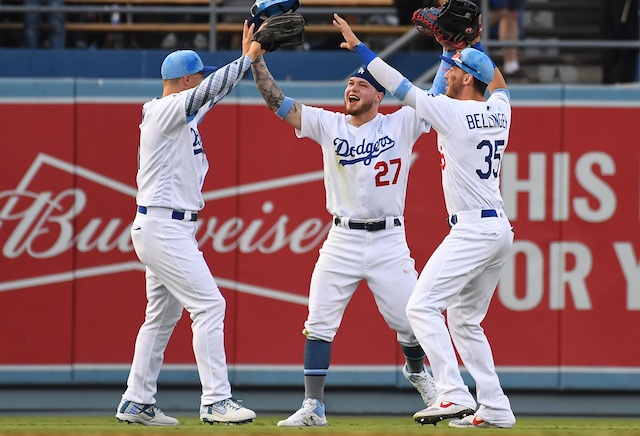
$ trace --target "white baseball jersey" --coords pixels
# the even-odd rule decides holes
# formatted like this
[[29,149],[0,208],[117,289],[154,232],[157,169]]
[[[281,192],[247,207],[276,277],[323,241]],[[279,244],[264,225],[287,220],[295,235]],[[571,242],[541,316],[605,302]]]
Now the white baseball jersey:
[[[499,176],[501,159],[507,145],[511,116],[508,90],[497,90],[485,102],[453,99],[443,96],[430,96],[425,93],[416,93],[416,112],[430,122],[438,133],[438,147],[441,156],[442,180],[446,205],[449,215],[457,215],[450,232],[430,257],[407,304],[407,312],[412,328],[428,356],[439,393],[438,401],[455,403],[476,410],[475,417],[499,426],[510,427],[516,422],[508,398],[504,393],[496,373],[490,346],[480,324],[484,320],[500,277],[501,270],[509,255],[514,238],[510,223],[502,209],[503,201],[499,191]],[[458,362],[451,339],[464,365],[476,382],[478,408],[459,371]],[[446,310],[447,326],[442,314]]]
[[211,107],[208,103],[202,106],[197,113],[187,119],[185,108],[188,92],[181,92],[147,102],[143,107],[143,117],[140,127],[141,131],[137,180],[138,187],[137,204],[149,207],[160,207],[184,211],[198,211],[205,207],[201,192],[205,177],[209,167],[199,132],[197,127],[201,119]]
[[[454,99],[442,95],[432,96],[411,84],[397,71],[377,57],[367,67],[373,76],[388,89],[396,90],[406,103],[413,104],[414,95],[416,113],[437,131],[445,200],[450,219],[450,232],[429,258],[406,305],[406,313],[413,331],[429,360],[438,392],[437,403],[453,403],[476,411],[474,416],[501,427],[511,427],[516,422],[509,401],[502,390],[495,368],[491,348],[480,324],[484,320],[500,277],[501,270],[508,258],[514,237],[509,220],[502,209],[503,201],[499,191],[499,178],[501,159],[507,145],[511,114],[508,90],[495,90],[486,102]],[[457,353],[476,383],[478,408],[460,372]]]
[[455,100],[445,96],[434,96],[418,91],[416,101],[416,112],[423,119],[428,121],[438,133],[438,148],[441,158],[442,182],[446,206],[449,216],[461,211],[489,209],[502,209],[503,201],[499,189],[499,176],[501,160],[508,143],[508,137],[511,120],[511,110],[508,93],[499,91],[492,94],[486,102],[467,100]]
[[391,114],[379,114],[371,121],[358,127],[349,124],[350,116],[314,107],[302,105],[302,123],[301,130],[296,130],[296,135],[301,138],[307,137],[321,144],[323,156],[327,211],[334,216],[347,217],[355,219],[372,219],[403,215],[404,209],[411,153],[414,145],[420,135],[429,131],[428,125],[417,117],[415,111],[409,107],[404,107]]
[[201,405],[209,405],[231,397],[224,345],[224,331],[225,301],[198,246],[195,236],[197,225],[191,213],[174,216],[174,212],[199,211],[205,206],[201,192],[206,174],[209,167],[197,125],[206,113],[238,84],[250,66],[250,58],[242,56],[203,80],[197,87],[144,103],[142,116],[137,181],[138,186],[137,203],[139,207],[131,229],[131,236],[136,255],[145,266],[147,305],[144,322],[138,333],[132,365],[123,399],[143,404],[154,404],[158,378],[166,348],[175,326],[186,308],[192,320],[193,348],[202,388]]

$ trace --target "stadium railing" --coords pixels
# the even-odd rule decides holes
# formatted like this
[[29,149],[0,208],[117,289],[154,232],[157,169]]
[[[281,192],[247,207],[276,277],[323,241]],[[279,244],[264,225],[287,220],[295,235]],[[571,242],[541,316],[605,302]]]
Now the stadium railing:
[[[242,22],[220,22],[220,18],[227,14],[246,15],[248,19],[250,15],[247,7],[225,5],[223,1],[212,2],[206,0],[67,0],[64,6],[27,6],[18,1],[4,1],[0,6],[0,13],[48,12],[83,13],[94,13],[104,15],[105,19],[97,22],[78,22],[66,21],[65,26],[67,32],[155,32],[159,33],[178,32],[199,32],[208,33],[210,51],[216,51],[217,33],[240,33],[242,29]],[[354,17],[372,15],[394,15],[395,11],[392,0],[302,0],[298,11],[309,17],[330,16],[334,12]],[[401,35],[411,30],[413,26],[403,26],[384,23],[359,23],[356,18],[352,27],[356,33],[363,35]],[[326,23],[310,23],[305,26],[305,32],[309,34],[336,33],[336,31],[328,18]],[[171,22],[165,19],[169,17],[178,18],[187,14],[208,16],[207,22]],[[18,21],[1,21],[0,30],[21,30],[24,24]],[[112,23],[107,17],[112,14],[118,14],[121,18],[118,23]],[[162,21],[148,20],[151,15],[159,16]],[[45,19],[43,27],[48,27]]]

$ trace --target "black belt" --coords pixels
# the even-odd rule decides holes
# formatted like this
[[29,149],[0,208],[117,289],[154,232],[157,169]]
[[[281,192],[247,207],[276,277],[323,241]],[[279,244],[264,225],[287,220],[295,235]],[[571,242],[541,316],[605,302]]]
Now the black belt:
[[[484,209],[486,210],[481,210],[481,218],[496,217],[498,217],[497,211],[493,209]],[[450,221],[450,225],[454,225],[458,222],[456,214],[453,214],[450,218],[449,223]]]
[[[349,229],[372,231],[386,230],[386,220],[385,219],[377,221],[349,221],[348,225]],[[341,221],[341,217],[334,217],[334,225],[340,226]],[[401,226],[401,222],[398,217],[393,219],[394,226]]]
[[[180,220],[184,220],[185,216],[185,212],[173,210],[171,214],[171,218],[173,219]],[[142,214],[147,214],[147,207],[143,206],[138,206],[138,212]],[[198,213],[197,212],[193,212],[189,221],[197,221],[198,217]]]

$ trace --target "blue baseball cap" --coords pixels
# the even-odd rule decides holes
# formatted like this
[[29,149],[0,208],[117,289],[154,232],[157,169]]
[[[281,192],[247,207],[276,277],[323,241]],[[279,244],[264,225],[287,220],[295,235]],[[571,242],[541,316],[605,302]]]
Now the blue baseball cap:
[[492,80],[494,76],[494,64],[488,56],[487,54],[471,47],[468,47],[454,54],[451,58],[441,55],[440,58],[451,65],[456,66],[473,76],[480,81],[488,85]]
[[169,54],[164,60],[161,67],[161,73],[162,79],[173,79],[201,72],[206,75],[217,70],[217,67],[211,66],[204,66],[202,61],[198,54],[191,50],[178,50]]
[[367,81],[379,92],[386,93],[385,89],[380,83],[376,81],[370,73],[364,66],[360,66],[350,77],[358,77],[363,79]]

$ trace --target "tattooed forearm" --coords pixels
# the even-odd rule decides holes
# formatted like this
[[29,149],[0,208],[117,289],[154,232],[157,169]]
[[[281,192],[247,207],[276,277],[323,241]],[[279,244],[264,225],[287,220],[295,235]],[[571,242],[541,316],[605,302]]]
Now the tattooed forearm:
[[252,64],[252,71],[255,83],[262,95],[267,105],[271,110],[276,111],[282,104],[285,97],[282,91],[272,76],[263,60],[262,55],[261,57],[256,58]]
[[296,113],[300,111],[301,109],[301,104],[296,101],[294,101],[292,106],[289,112],[290,113]]
[[257,87],[268,107],[280,118],[296,129],[302,129],[302,112],[303,106],[294,100],[285,96],[273,77],[270,73],[261,55],[252,62],[252,73]]

